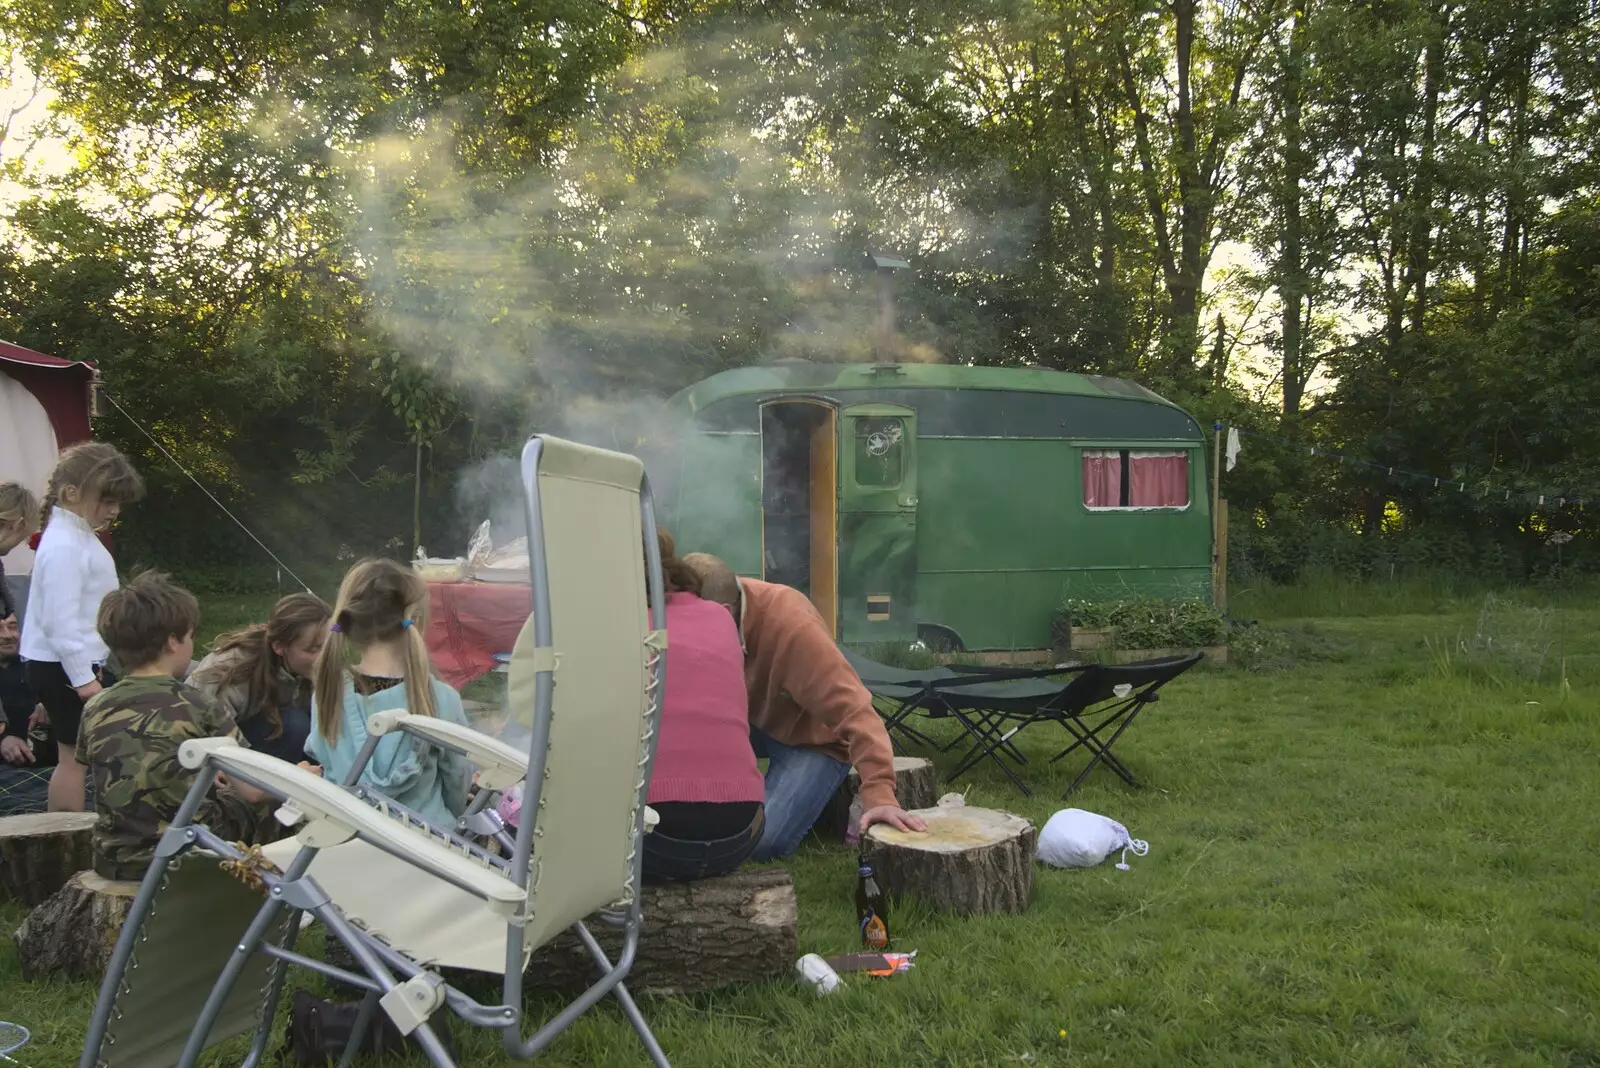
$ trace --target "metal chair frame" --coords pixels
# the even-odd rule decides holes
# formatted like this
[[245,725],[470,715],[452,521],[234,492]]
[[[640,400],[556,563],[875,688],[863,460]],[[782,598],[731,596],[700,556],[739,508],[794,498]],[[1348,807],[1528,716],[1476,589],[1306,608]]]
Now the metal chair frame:
[[[365,992],[353,1034],[339,1065],[347,1068],[362,1044],[381,1000],[403,984],[420,983],[440,991],[440,1005],[470,1025],[501,1030],[506,1054],[517,1059],[531,1059],[583,1013],[609,994],[616,997],[655,1066],[667,1068],[669,1061],[623,982],[636,957],[643,918],[639,892],[649,776],[658,732],[665,651],[657,648],[648,661],[648,723],[630,862],[632,894],[622,909],[601,913],[602,920],[624,928],[620,957],[614,963],[582,921],[570,927],[595,963],[601,977],[531,1035],[522,1036],[524,934],[520,923],[509,922],[501,1002],[486,1005],[444,981],[440,976],[351,922],[307,872],[320,848],[305,843],[282,874],[260,869],[267,898],[234,949],[191,1029],[176,1068],[193,1068],[206,1046],[213,1026],[250,956],[260,951],[277,961],[262,1001],[262,1016],[242,1068],[257,1068],[264,1058],[289,965],[302,967]],[[98,1068],[127,971],[155,899],[174,861],[195,849],[206,849],[227,860],[245,861],[245,854],[193,820],[219,770],[270,793],[283,793],[222,761],[208,749],[189,793],[159,843],[115,946],[91,1019],[79,1068]],[[539,648],[551,648],[553,631],[538,476],[544,441],[536,436],[523,449],[521,468],[529,540],[534,634]],[[535,819],[521,820],[514,838],[501,831],[493,837],[510,848],[509,858],[492,856],[456,831],[435,827],[388,801],[384,815],[403,822],[424,837],[446,841],[525,889],[530,885]],[[536,672],[533,726],[525,784],[525,811],[538,811],[543,787],[553,705],[554,666]],[[649,479],[641,475],[640,501],[651,628],[659,633],[665,629],[665,593]],[[313,915],[352,954],[360,973],[315,960],[293,950],[303,914]],[[435,1068],[456,1068],[428,1021],[409,1032]],[[408,863],[417,863],[358,830],[355,836]],[[279,945],[267,937],[276,923],[285,932]],[[370,757],[377,739],[369,738],[361,763]],[[474,888],[434,871],[464,891]],[[494,814],[470,810],[463,823],[476,815]],[[359,765],[346,785],[360,775]]]

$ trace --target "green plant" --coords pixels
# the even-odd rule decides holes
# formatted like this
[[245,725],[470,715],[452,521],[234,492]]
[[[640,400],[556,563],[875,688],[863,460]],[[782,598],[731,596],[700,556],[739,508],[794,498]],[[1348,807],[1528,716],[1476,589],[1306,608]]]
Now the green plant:
[[1101,601],[1073,598],[1065,601],[1060,611],[1075,630],[1101,630],[1110,632],[1113,647],[1127,649],[1199,647],[1221,645],[1228,639],[1225,619],[1207,602],[1197,599],[1132,598],[1114,601]]
[[862,654],[873,660],[886,666],[912,670],[936,666],[942,662],[940,656],[925,647],[922,643],[888,642],[882,642],[869,645],[861,649]]

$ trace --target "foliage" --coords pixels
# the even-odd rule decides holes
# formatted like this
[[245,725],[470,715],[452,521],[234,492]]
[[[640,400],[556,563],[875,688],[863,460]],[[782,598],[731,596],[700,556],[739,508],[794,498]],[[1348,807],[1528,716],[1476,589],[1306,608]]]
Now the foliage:
[[[718,370],[782,357],[967,361],[1128,375],[1170,396],[1198,416],[1453,479],[1478,491],[1447,493],[1250,441],[1223,492],[1259,538],[1242,549],[1254,572],[1285,582],[1305,569],[1296,547],[1353,530],[1365,574],[1379,574],[1395,530],[1471,543],[1471,559],[1522,577],[1548,574],[1534,542],[1556,530],[1575,533],[1571,567],[1593,568],[1590,515],[1554,502],[1600,495],[1600,446],[1588,429],[1599,391],[1600,29],[1592,4],[1334,0],[1078,4],[1049,0],[862,4],[817,0],[777,7],[720,0],[564,0],[484,6],[196,3],[108,8],[81,0],[0,0],[0,117],[44,86],[49,121],[29,131],[4,121],[0,336],[100,365],[112,394],[226,504],[286,554],[325,559],[341,544],[377,552],[395,537],[459,540],[473,521],[455,497],[474,469],[536,427],[631,447],[653,400]],[[153,496],[125,520],[124,542],[145,558],[220,563],[257,551],[131,426],[114,416],[97,431],[135,452],[151,476]],[[868,246],[904,252],[914,265],[896,279],[900,337],[878,341]],[[43,167],[42,131],[68,150]],[[1489,491],[1545,495],[1537,508]]]
[[1549,530],[1529,519],[1510,531],[1487,523],[1456,521],[1440,517],[1425,522],[1399,523],[1372,531],[1362,531],[1353,519],[1342,522],[1321,520],[1288,510],[1272,516],[1230,513],[1229,548],[1230,582],[1249,585],[1262,581],[1289,585],[1310,576],[1337,574],[1356,580],[1398,581],[1448,573],[1482,583],[1507,585],[1550,581],[1561,575],[1568,581],[1600,572],[1600,542],[1591,531],[1558,549],[1549,543]]
[[911,644],[890,642],[872,644],[863,649],[863,654],[869,659],[886,666],[912,670],[934,667],[940,665],[945,658],[927,648],[920,643]]
[[1208,602],[1197,599],[1166,599],[1141,597],[1114,601],[1097,601],[1073,598],[1065,601],[1060,609],[1075,630],[1109,631],[1113,649],[1197,648],[1225,644],[1228,635],[1224,618]]

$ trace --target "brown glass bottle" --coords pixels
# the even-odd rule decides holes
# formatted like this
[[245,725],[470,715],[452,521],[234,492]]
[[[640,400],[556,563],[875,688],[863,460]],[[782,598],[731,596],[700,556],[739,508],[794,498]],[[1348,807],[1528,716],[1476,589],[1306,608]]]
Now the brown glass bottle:
[[856,899],[858,923],[864,948],[876,952],[887,952],[891,943],[889,925],[889,905],[886,895],[882,892],[874,866],[868,856],[860,855]]

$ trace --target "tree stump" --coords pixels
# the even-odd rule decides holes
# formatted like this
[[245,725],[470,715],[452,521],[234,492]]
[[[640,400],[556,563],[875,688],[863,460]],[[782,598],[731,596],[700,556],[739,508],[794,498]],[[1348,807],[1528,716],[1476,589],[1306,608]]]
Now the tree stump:
[[58,892],[34,909],[13,934],[23,978],[31,980],[53,976],[81,979],[99,978],[105,970],[140,883],[109,881],[90,871],[79,871]]
[[78,872],[92,864],[91,831],[96,819],[95,813],[62,812],[0,817],[0,902],[15,901],[32,908],[39,905],[58,891]]
[[863,848],[877,867],[885,891],[894,899],[907,894],[930,906],[963,915],[1024,911],[1028,903],[1032,887],[1036,829],[1023,817],[999,811],[958,805],[922,809],[912,813],[927,822],[926,832],[904,832],[877,824],[863,837]]
[[[895,756],[896,796],[902,808],[909,810],[934,806],[937,795],[937,780],[935,766],[931,760],[919,757]],[[816,831],[835,841],[843,840],[847,834],[850,807],[859,792],[860,780],[858,772],[852,767],[848,775],[817,821]]]
[[[743,869],[725,877],[646,887],[643,892],[644,927],[636,960],[626,982],[631,992],[667,995],[695,993],[739,983],[758,982],[790,975],[797,953],[797,906],[792,876],[783,868]],[[593,961],[575,937],[567,932],[534,953],[526,974],[530,988],[576,992],[592,984],[599,974]],[[592,919],[586,924],[615,963],[622,943],[621,929]]]

